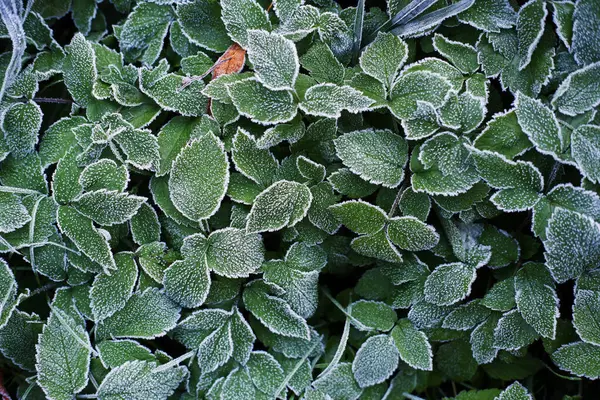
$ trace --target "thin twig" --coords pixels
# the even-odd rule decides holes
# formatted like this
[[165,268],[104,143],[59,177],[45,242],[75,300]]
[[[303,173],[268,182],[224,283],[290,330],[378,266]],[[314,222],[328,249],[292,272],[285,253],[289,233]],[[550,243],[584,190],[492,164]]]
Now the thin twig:
[[69,104],[69,105],[73,103],[73,101],[67,99],[59,98],[41,97],[37,97],[32,99],[34,102],[39,103],[44,103],[65,104]]

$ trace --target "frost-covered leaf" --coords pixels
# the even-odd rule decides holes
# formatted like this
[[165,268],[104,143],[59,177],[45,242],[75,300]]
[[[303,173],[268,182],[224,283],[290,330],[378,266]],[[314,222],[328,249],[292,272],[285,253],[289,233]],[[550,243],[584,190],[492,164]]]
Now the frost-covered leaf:
[[240,114],[250,118],[255,122],[266,125],[277,124],[290,121],[296,116],[297,110],[297,105],[290,91],[286,90],[271,91],[254,78],[234,82],[226,87],[233,103]]
[[356,201],[348,201],[331,206],[329,209],[338,220],[349,229],[359,234],[374,234],[382,229],[387,219],[384,211],[377,207],[361,200]]
[[600,63],[594,63],[573,72],[564,80],[556,91],[552,99],[552,105],[562,113],[568,115],[573,116],[584,113],[600,104],[600,95],[598,95],[600,74]]
[[532,396],[529,393],[526,388],[521,385],[518,381],[516,381],[505,389],[499,396],[494,399],[501,400],[532,400]]
[[502,28],[510,28],[515,25],[517,16],[509,0],[478,0],[468,9],[458,15],[458,19],[462,22],[466,23],[486,32],[498,32]]
[[504,314],[498,322],[498,324],[494,331],[494,346],[501,349],[510,350],[515,350],[528,345],[538,338],[539,336],[532,326],[525,321],[518,310],[515,309]]
[[491,312],[477,300],[474,300],[459,307],[454,310],[444,318],[443,327],[448,329],[461,330],[468,330],[472,329],[486,320],[490,316]]
[[125,165],[119,165],[114,161],[110,159],[101,159],[96,162],[86,166],[81,172],[79,178],[79,182],[84,191],[90,192],[104,189],[110,191],[114,191],[121,192],[125,190],[129,180],[129,173]]
[[232,40],[245,48],[249,46],[249,41],[248,34],[250,30],[257,30],[262,29],[267,31],[271,31],[271,25],[267,13],[256,0],[222,0],[221,5],[222,9],[221,18],[227,29],[227,31]]
[[394,344],[394,340],[391,336],[385,335],[378,335],[369,338],[363,343],[357,352],[352,365],[352,371],[359,386],[363,388],[383,382],[396,370],[399,360],[399,354]]
[[558,306],[558,299],[555,291],[553,282],[548,270],[543,264],[533,263],[527,263],[519,270],[515,276],[515,297],[517,306],[519,311],[525,320],[541,335],[554,340],[556,333],[557,319],[559,315]]
[[57,213],[57,222],[62,233],[72,240],[79,250],[93,261],[98,263],[104,269],[105,273],[110,274],[110,270],[117,268],[109,245],[105,236],[96,229],[93,225],[92,220],[79,213],[73,208],[69,206],[59,206]]
[[90,42],[88,42],[82,34],[78,33],[73,38],[70,44],[65,47],[66,53],[63,66],[63,75],[65,84],[70,93],[75,101],[85,108],[89,102],[93,100],[92,89],[97,76],[94,51]]
[[310,72],[310,76],[320,83],[328,82],[339,85],[343,84],[345,72],[344,66],[336,58],[328,45],[322,42],[318,42],[309,48],[307,52],[300,57],[300,62],[303,68]]
[[473,144],[477,148],[481,150],[487,150],[502,154],[507,158],[512,159],[516,156],[521,154],[532,146],[528,137],[523,131],[519,125],[516,112],[513,110],[503,113],[495,114],[492,119],[487,123],[486,127],[476,139]]
[[546,2],[542,0],[530,0],[520,8],[517,18],[517,35],[519,46],[518,54],[520,59],[519,64],[519,70],[522,70],[530,63],[532,55],[538,44],[544,31],[546,17],[548,12]]
[[164,336],[166,332],[175,326],[180,315],[180,308],[165,295],[155,288],[151,288],[141,293],[134,293],[123,308],[111,316],[105,319],[98,324],[96,334],[98,338],[106,338],[110,337],[119,338],[136,338],[151,339],[157,337]]
[[397,73],[407,59],[408,53],[408,45],[397,36],[389,33],[379,32],[376,38],[370,45],[365,48],[360,57],[360,65],[363,71],[369,75],[375,78],[385,85],[386,88],[391,88]]
[[248,233],[277,231],[285,227],[291,227],[298,223],[306,214],[312,201],[312,195],[309,189],[305,185],[295,182],[285,180],[281,180],[270,186],[257,196],[248,217],[247,222],[246,229]]
[[273,287],[261,281],[254,281],[247,285],[243,293],[243,300],[246,308],[272,332],[288,337],[292,337],[308,339],[310,337],[309,333],[309,329],[306,321],[292,310],[287,302],[272,294]]
[[418,101],[429,103],[436,108],[442,105],[451,87],[450,81],[441,75],[424,70],[411,72],[407,71],[403,72],[395,82],[391,92],[391,100],[388,106],[393,115],[400,119],[410,119],[417,116],[418,106]]
[[439,236],[432,226],[426,224],[414,217],[406,216],[393,218],[388,222],[387,233],[391,241],[401,249],[411,251],[420,251],[430,249],[436,245],[439,240]]
[[104,189],[85,193],[75,199],[72,204],[77,211],[101,225],[111,225],[120,224],[129,220],[146,200],[146,198],[139,196],[129,195],[126,193],[120,193],[116,191],[108,191]]
[[486,112],[485,103],[481,98],[473,96],[470,92],[466,92],[459,95],[452,93],[449,95],[444,105],[439,110],[439,122],[446,127],[463,132],[469,132],[475,129],[484,119]]
[[575,279],[588,270],[596,267],[600,261],[600,248],[596,245],[600,239],[600,224],[587,217],[576,212],[561,208],[557,208],[550,219],[546,231],[547,241],[544,240],[546,265],[549,269],[555,281],[562,283],[570,279]]
[[183,380],[187,377],[188,373],[187,369],[182,366],[176,366],[165,369],[159,368],[156,362],[140,361],[130,361],[110,371],[99,386],[97,394],[99,399],[106,400],[114,400],[126,398],[133,400],[158,400],[163,399],[171,395]]
[[437,52],[446,58],[464,73],[474,73],[479,67],[477,60],[477,50],[472,46],[466,43],[451,40],[440,34],[435,34],[433,40],[433,45]]
[[223,52],[230,46],[231,42],[224,24],[221,20],[221,7],[219,3],[211,0],[198,0],[200,1],[187,2],[178,6],[177,11],[178,20],[181,25],[182,32],[191,42],[209,50],[217,52]]
[[0,232],[3,233],[11,232],[25,225],[32,219],[28,212],[17,195],[10,193],[4,193],[0,192]]
[[350,245],[353,250],[362,255],[390,262],[398,262],[402,261],[402,256],[398,249],[394,246],[386,234],[385,230],[380,230],[379,232],[369,235],[360,236],[352,240]]
[[263,85],[269,89],[274,90],[288,89],[293,90],[299,70],[299,62],[294,43],[290,40],[285,38],[281,35],[260,30],[250,30],[247,34],[247,47],[248,57],[254,68],[257,78]]
[[6,358],[11,360],[14,364],[27,371],[35,371],[36,357],[36,350],[35,346],[38,342],[39,334],[42,334],[42,325],[39,316],[34,313],[30,314],[17,310],[15,310],[10,317],[4,327],[0,329],[0,351]]
[[497,355],[499,350],[494,345],[494,331],[501,316],[501,313],[491,313],[489,317],[475,328],[470,335],[470,340],[473,356],[478,363],[485,364],[492,362]]
[[114,368],[124,364],[129,361],[137,360],[148,361],[153,361],[157,359],[148,348],[133,340],[126,339],[124,340],[106,340],[99,342],[96,346],[102,364],[107,368]]
[[398,351],[401,359],[413,368],[423,370],[432,370],[433,366],[432,361],[432,353],[431,346],[426,335],[422,332],[416,329],[409,319],[401,319],[391,332],[391,336]]
[[167,295],[174,301],[184,307],[190,308],[194,308],[203,304],[209,292],[211,282],[208,268],[204,262],[197,263],[187,259],[182,260],[178,260],[171,264],[164,272],[163,283]]
[[1,128],[8,150],[18,157],[22,156],[33,151],[38,141],[38,133],[40,129],[43,115],[40,107],[32,101],[25,103],[16,103],[7,108],[1,115]]
[[359,300],[359,301],[352,303],[352,321],[358,330],[368,330],[389,331],[394,325],[397,319],[396,312],[388,305],[381,302],[373,301]]
[[263,187],[269,186],[273,179],[277,171],[279,164],[277,160],[269,150],[258,148],[256,140],[250,133],[238,127],[238,130],[232,141],[232,160],[237,170],[245,176]]
[[600,11],[596,6],[594,0],[580,0],[576,2],[573,18],[573,34],[571,50],[578,64],[583,65],[587,65],[595,62],[600,61],[600,52],[596,44],[600,38],[600,34],[596,28],[596,22],[600,17]]
[[352,363],[339,363],[327,374],[319,378],[313,382],[313,387],[319,390],[332,398],[343,400],[356,400],[361,395],[362,390],[355,379],[352,370]]
[[130,225],[131,232],[134,242],[141,245],[160,241],[161,226],[158,219],[158,216],[154,208],[147,203],[143,203],[137,213],[131,218]]
[[63,400],[72,399],[75,395],[84,389],[87,385],[91,351],[90,339],[83,325],[74,319],[66,312],[58,308],[54,308],[39,338],[39,342],[36,346],[36,369],[38,376],[38,382],[48,399]]
[[304,93],[304,99],[300,102],[299,107],[307,114],[332,118],[339,118],[343,109],[355,114],[360,112],[369,110],[374,101],[361,93],[361,92],[349,86],[340,86],[329,83],[324,83],[312,86]]
[[590,379],[598,379],[600,376],[600,346],[598,346],[583,342],[576,342],[565,344],[552,354],[552,358],[555,364],[560,368],[576,375],[586,377]]
[[401,183],[404,177],[404,169],[408,156],[408,146],[404,139],[388,130],[363,130],[345,134],[334,140],[337,155],[350,170],[365,180],[375,184],[381,184],[387,187],[396,187]]
[[599,319],[600,293],[589,290],[577,290],[575,297],[575,301],[573,307],[573,324],[578,334],[584,342],[599,345],[600,341],[600,321]]
[[174,162],[169,180],[170,197],[175,207],[185,216],[196,221],[210,217],[217,211],[226,192],[229,179],[229,163],[221,141],[214,134],[208,134],[194,140],[181,150]]
[[246,277],[257,270],[260,266],[264,258],[264,251],[262,241],[260,235],[254,234],[247,234],[244,230],[232,228],[225,228],[211,233],[206,243],[206,253],[205,258],[207,266],[218,275],[224,276],[230,278]]
[[600,165],[598,155],[600,152],[600,143],[598,134],[600,133],[600,127],[593,125],[584,125],[577,128],[573,133],[571,139],[571,150],[574,158],[578,165],[583,175],[591,181],[596,182],[600,181]]
[[102,320],[110,316],[125,306],[127,300],[131,297],[138,274],[138,270],[132,253],[120,253],[115,255],[116,271],[112,271],[110,275],[103,273],[97,275],[91,287],[90,294],[90,306],[96,321]]
[[425,299],[428,301],[437,305],[451,305],[463,299],[469,295],[471,290],[471,286],[476,277],[476,269],[461,263],[440,264],[425,281]]

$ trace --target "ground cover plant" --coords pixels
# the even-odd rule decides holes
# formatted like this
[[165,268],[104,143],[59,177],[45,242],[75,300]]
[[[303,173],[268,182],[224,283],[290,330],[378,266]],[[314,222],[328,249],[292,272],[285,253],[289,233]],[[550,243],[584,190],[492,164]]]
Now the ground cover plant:
[[406,0],[337,2],[327,0],[66,0],[0,1],[2,51],[0,60],[0,398],[5,399],[326,399],[568,399],[597,397],[600,368],[600,8],[598,0],[454,0]]

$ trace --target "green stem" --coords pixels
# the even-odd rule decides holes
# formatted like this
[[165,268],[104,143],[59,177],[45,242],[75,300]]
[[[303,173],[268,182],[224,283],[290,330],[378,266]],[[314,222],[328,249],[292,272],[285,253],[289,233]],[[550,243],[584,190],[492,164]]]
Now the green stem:
[[334,356],[330,363],[327,367],[318,377],[325,376],[338,364],[342,357],[344,352],[345,352],[350,331],[351,314],[352,308],[352,303],[348,307],[347,313],[348,317],[346,319],[343,332],[338,347]]

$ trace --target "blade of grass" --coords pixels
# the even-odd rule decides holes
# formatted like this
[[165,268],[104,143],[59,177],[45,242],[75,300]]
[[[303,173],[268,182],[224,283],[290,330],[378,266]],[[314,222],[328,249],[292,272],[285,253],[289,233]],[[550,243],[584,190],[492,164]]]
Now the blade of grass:
[[398,36],[406,36],[423,31],[441,23],[446,19],[456,15],[461,12],[466,10],[474,4],[475,0],[462,0],[458,2],[432,12],[426,15],[414,20],[396,27],[391,30],[390,32]]
[[362,38],[364,22],[365,8],[365,0],[358,0],[356,10],[354,25],[354,33],[353,56],[354,63],[358,62],[358,60],[360,53]]

